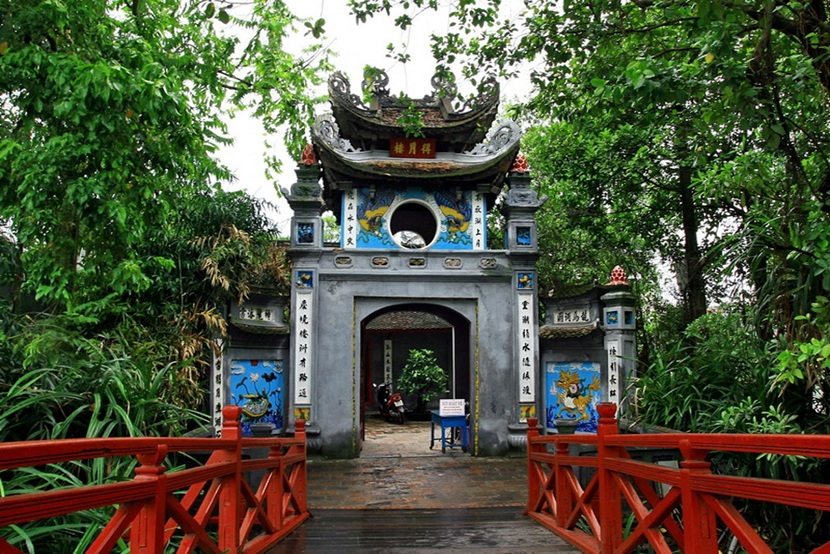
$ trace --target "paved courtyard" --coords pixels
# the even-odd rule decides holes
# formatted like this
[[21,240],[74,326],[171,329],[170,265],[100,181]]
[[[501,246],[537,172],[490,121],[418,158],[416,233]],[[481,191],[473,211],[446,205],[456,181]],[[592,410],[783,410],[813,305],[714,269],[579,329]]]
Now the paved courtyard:
[[455,448],[443,454],[438,446],[430,450],[430,422],[407,421],[404,425],[390,424],[378,419],[367,418],[366,440],[361,458],[352,460],[329,460],[312,458],[308,464],[309,484],[308,496],[310,509],[425,509],[523,506],[526,498],[526,461],[522,454],[506,458],[475,458]]

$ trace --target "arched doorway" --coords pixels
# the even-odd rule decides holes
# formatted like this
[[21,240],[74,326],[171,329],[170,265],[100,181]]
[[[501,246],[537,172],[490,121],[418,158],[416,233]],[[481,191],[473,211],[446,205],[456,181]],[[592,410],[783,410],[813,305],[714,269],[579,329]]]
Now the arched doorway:
[[[366,439],[365,426],[367,414],[377,413],[377,404],[373,385],[392,380],[393,389],[397,390],[396,384],[411,349],[428,348],[435,353],[439,364],[448,375],[448,392],[445,397],[471,399],[471,369],[470,322],[456,311],[443,306],[426,303],[402,303],[387,306],[372,313],[361,321],[360,437],[362,442]],[[407,397],[407,407],[415,407],[415,397]]]

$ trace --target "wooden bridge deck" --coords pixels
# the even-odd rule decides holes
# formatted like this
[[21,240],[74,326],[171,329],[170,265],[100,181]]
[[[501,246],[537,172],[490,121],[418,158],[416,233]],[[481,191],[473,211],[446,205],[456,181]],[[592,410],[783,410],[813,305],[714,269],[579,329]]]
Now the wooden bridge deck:
[[367,440],[360,460],[311,460],[308,465],[308,501],[312,517],[273,549],[271,554],[368,552],[417,554],[435,552],[520,553],[577,552],[548,530],[522,514],[527,489],[526,458],[500,459],[472,458],[459,450],[442,454],[440,449],[429,450],[429,422],[408,422],[405,426],[386,424],[378,420],[369,420],[367,427]]
[[313,517],[269,552],[275,554],[360,552],[365,553],[402,553],[413,554],[445,552],[510,553],[568,553],[579,552],[521,513],[521,508],[511,507],[493,508],[410,510],[321,510],[313,512]]

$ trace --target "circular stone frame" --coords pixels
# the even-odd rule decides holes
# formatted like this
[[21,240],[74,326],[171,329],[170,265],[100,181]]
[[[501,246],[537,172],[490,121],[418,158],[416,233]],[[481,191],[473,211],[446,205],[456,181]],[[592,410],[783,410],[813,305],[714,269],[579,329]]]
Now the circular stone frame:
[[[420,199],[404,199],[392,209],[392,213],[388,220],[389,233],[395,243],[401,248],[408,250],[423,250],[429,248],[437,241],[440,234],[440,220],[436,212],[430,204]],[[418,234],[424,240],[425,246],[416,248],[408,247],[401,243],[396,234],[402,231],[408,231]]]

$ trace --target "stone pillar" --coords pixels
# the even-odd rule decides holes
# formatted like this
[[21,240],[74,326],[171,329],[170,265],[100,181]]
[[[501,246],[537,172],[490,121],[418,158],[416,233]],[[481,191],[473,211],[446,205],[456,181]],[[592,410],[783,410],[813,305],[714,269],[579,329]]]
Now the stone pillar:
[[626,394],[626,387],[634,375],[636,355],[636,323],[635,300],[624,270],[620,266],[616,266],[611,273],[611,280],[604,285],[608,291],[599,298],[604,303],[602,322],[605,333],[604,343],[607,356],[607,368],[604,385],[604,400],[618,405],[617,418],[625,412],[627,407]]
[[537,418],[537,391],[539,387],[538,310],[537,292],[538,282],[535,266],[538,255],[537,233],[535,214],[544,202],[531,187],[531,180],[527,163],[524,156],[518,155],[508,176],[509,190],[502,210],[506,219],[505,246],[509,253],[513,270],[514,306],[514,354],[517,409],[508,425],[508,442],[513,446],[521,445],[525,437],[525,423],[529,418]]
[[296,170],[297,181],[289,191],[284,191],[287,200],[294,213],[291,222],[291,242],[289,252],[293,262],[292,284],[291,359],[291,391],[292,421],[302,419],[308,422],[313,420],[314,383],[317,377],[315,347],[317,330],[316,313],[316,293],[318,274],[316,270],[317,255],[322,248],[322,215],[325,205],[321,197],[320,179],[321,171],[313,147],[310,143],[304,149],[300,163]]

